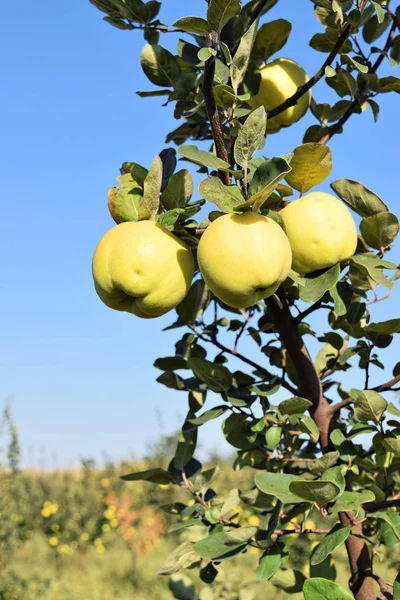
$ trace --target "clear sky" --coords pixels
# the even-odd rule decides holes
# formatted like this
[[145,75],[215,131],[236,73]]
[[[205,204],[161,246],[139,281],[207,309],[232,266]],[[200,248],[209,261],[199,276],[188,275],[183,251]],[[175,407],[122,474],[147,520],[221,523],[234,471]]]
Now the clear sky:
[[[122,32],[103,22],[101,13],[88,2],[43,0],[35,2],[6,2],[2,8],[0,47],[3,63],[0,89],[2,210],[0,244],[2,284],[1,302],[0,405],[12,396],[14,417],[20,433],[25,465],[74,465],[82,457],[101,458],[103,452],[116,459],[144,452],[149,441],[180,426],[186,410],[186,395],[166,389],[154,381],[159,373],[151,366],[157,357],[173,354],[177,331],[160,333],[175,318],[170,315],[151,321],[142,321],[130,315],[108,310],[94,294],[91,276],[91,257],[98,240],[113,223],[107,211],[106,197],[124,160],[137,161],[148,167],[155,155],[163,149],[166,134],[176,126],[171,107],[162,108],[160,98],[141,99],[134,92],[153,88],[140,69],[139,55],[144,42],[140,32]],[[343,176],[359,180],[380,195],[393,211],[400,212],[398,185],[398,96],[388,93],[380,98],[381,114],[377,125],[373,125],[372,113],[354,116],[346,126],[346,133],[331,140],[335,169],[320,189],[329,191],[328,182]],[[298,60],[311,76],[326,57],[307,46],[312,33],[323,30],[313,15],[311,2],[303,1],[301,11],[296,10],[293,32],[282,54]],[[315,122],[309,114],[301,122],[278,135],[268,137],[266,149],[269,155],[285,154],[299,144],[307,124]],[[160,18],[169,24],[184,13],[204,15],[205,0],[191,0],[189,10],[180,0],[164,0]],[[201,445],[213,448],[224,448],[218,422],[201,428]],[[400,296],[397,290],[389,301],[372,307],[374,320],[394,317]],[[386,373],[374,369],[373,382],[385,381],[400,354],[398,343],[384,353]],[[299,2],[281,0],[267,18],[290,18],[290,12]],[[324,82],[313,89],[318,102],[334,98]],[[166,34],[160,42],[172,50],[177,43],[177,34]],[[400,253],[397,247],[388,258],[399,263]],[[255,352],[250,341],[244,340],[244,351]],[[390,75],[391,67],[387,65],[382,71]]]

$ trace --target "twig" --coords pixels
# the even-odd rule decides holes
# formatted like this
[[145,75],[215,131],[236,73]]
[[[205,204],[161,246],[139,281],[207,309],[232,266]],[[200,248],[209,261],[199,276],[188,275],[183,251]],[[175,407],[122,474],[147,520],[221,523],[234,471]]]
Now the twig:
[[330,66],[339,52],[342,46],[351,33],[352,26],[348,23],[343,30],[325,61],[319,70],[303,85],[299,87],[295,93],[281,104],[267,112],[267,118],[271,118],[278,115],[288,108],[296,105],[298,100],[314,86],[324,76],[326,67]]
[[332,406],[332,410],[334,414],[335,413],[339,411],[344,407],[348,406],[353,403],[354,403],[354,399],[350,397]]
[[297,389],[293,387],[286,381],[283,382],[279,379],[280,378],[269,372],[263,367],[245,356],[237,352],[235,353],[229,348],[220,343],[216,338],[209,338],[198,332],[196,328],[193,325],[191,328],[196,334],[199,338],[208,343],[210,343],[219,348],[220,350],[237,358],[243,362],[251,366],[258,371],[265,374],[266,377],[268,377],[268,381],[275,380],[279,383],[289,391],[295,395],[298,393]]
[[238,343],[246,328],[249,322],[253,315],[254,314],[249,313],[243,323],[239,330],[238,334],[236,336],[233,349],[233,353],[235,354],[237,353],[237,349]]
[[[354,112],[361,106],[368,96],[368,89],[365,84],[364,86],[360,91],[358,97],[355,98],[347,110],[339,120],[333,125],[327,129],[327,134],[318,143],[322,145],[327,143],[335,134],[339,132]],[[369,72],[371,74],[375,74],[392,44],[397,24],[396,18],[393,18],[393,22],[384,48],[372,67]]]
[[320,299],[309,307],[309,308],[302,312],[297,315],[294,319],[296,323],[297,325],[309,315],[315,311],[320,309],[321,308],[332,310],[332,306],[326,304],[322,304],[322,300]]
[[400,507],[400,497],[395,498],[389,499],[381,501],[374,501],[365,503],[362,505],[364,510],[368,512],[373,512],[392,507]]
[[372,570],[368,570],[368,575],[375,580],[378,584],[382,593],[384,599],[391,600],[393,599],[393,596],[391,592],[390,593],[387,587],[386,587],[388,584],[379,574],[373,573]]
[[[203,93],[207,111],[212,131],[217,156],[223,160],[229,162],[222,129],[219,114],[214,95],[213,87],[214,83],[215,63],[215,57],[213,55],[207,60],[205,62],[203,84]],[[230,177],[228,173],[224,171],[218,171],[219,177],[224,184],[229,185],[230,183]],[[213,47],[213,39],[212,34],[209,34],[206,41],[206,47]]]
[[400,382],[400,374],[392,379],[385,383],[371,388],[373,390],[379,392],[387,391],[391,390],[396,383]]

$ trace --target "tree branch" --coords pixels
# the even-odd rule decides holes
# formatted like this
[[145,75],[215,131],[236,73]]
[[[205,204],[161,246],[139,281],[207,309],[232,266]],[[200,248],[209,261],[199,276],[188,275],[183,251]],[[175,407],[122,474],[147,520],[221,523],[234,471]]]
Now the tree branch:
[[321,308],[332,310],[333,307],[329,305],[323,304],[322,305],[322,300],[319,300],[313,304],[308,308],[304,311],[298,314],[294,319],[296,323],[297,324],[298,324],[302,321],[309,315],[317,310]]
[[350,397],[332,406],[332,410],[334,414],[341,410],[344,407],[348,406],[354,402],[353,398]]
[[[352,115],[363,103],[367,99],[369,91],[365,83],[363,87],[359,92],[359,95],[353,101],[347,110],[339,120],[333,125],[327,129],[327,134],[318,143],[322,145],[325,144],[337,133],[341,130],[344,125]],[[370,74],[375,74],[382,62],[386,54],[392,45],[397,25],[397,21],[395,17],[393,17],[393,22],[385,45],[383,50],[369,71]]]
[[380,501],[374,501],[365,503],[362,505],[364,510],[368,512],[373,512],[392,507],[400,507],[400,498],[399,497]]
[[396,383],[400,382],[400,375],[398,375],[387,382],[383,384],[376,386],[372,388],[371,389],[378,392],[388,391],[392,389],[396,384]]
[[277,376],[271,373],[263,367],[245,356],[239,353],[234,351],[220,343],[215,337],[209,338],[198,332],[195,327],[191,327],[194,332],[200,339],[208,343],[212,344],[218,348],[223,352],[235,357],[262,373],[264,373],[268,381],[274,380],[296,396],[297,390],[288,383]]
[[339,52],[342,46],[350,34],[352,26],[349,23],[343,30],[327,58],[319,70],[303,85],[299,87],[295,93],[281,104],[267,112],[267,118],[271,118],[281,114],[284,110],[297,104],[297,101],[315,85],[324,76],[326,67],[330,66]]
[[[206,108],[212,131],[217,156],[223,160],[229,162],[219,115],[217,106],[215,100],[213,88],[214,84],[215,62],[215,57],[213,55],[207,60],[205,62],[203,84],[203,92]],[[230,185],[230,177],[228,173],[224,171],[220,171],[218,172],[220,180],[226,185]],[[212,47],[213,43],[212,33],[207,37],[206,47]]]
[[314,365],[301,335],[298,330],[297,324],[295,318],[293,317],[287,304],[285,294],[280,290],[278,294],[281,306],[273,298],[269,298],[266,302],[273,321],[283,344],[291,358],[295,367],[299,383],[299,394],[313,402],[310,412],[316,423],[320,432],[320,440],[323,451],[327,451],[330,443],[329,438],[329,431],[332,414],[332,409],[323,394],[322,386]]

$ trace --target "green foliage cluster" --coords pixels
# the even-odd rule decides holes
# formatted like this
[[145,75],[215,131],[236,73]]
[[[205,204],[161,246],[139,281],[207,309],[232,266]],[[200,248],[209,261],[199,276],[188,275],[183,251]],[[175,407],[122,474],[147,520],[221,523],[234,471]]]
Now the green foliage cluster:
[[[184,569],[199,570],[201,580],[212,587],[198,596],[194,588],[174,592],[177,598],[208,600],[218,598],[219,573],[224,563],[256,549],[260,558],[254,576],[290,593],[302,592],[305,600],[342,599],[372,600],[378,594],[399,599],[399,581],[383,581],[377,561],[383,550],[400,542],[400,419],[400,411],[385,394],[399,388],[400,364],[392,357],[393,378],[371,388],[371,370],[384,368],[380,355],[400,331],[400,318],[374,322],[371,304],[388,296],[400,274],[398,265],[385,259],[399,231],[399,221],[379,195],[349,178],[331,182],[332,191],[361,219],[356,253],[350,259],[302,277],[292,271],[275,296],[245,310],[231,309],[211,294],[199,275],[177,310],[177,318],[168,328],[185,329],[170,356],[156,360],[160,383],[188,395],[188,411],[174,455],[168,467],[135,472],[123,477],[128,481],[148,481],[186,490],[196,500],[191,506],[171,505],[171,513],[176,515],[175,529],[202,527],[202,540],[182,542],[167,559],[160,572],[170,576]],[[283,225],[279,212],[297,191],[300,195],[325,181],[332,169],[332,155],[325,143],[342,130],[349,117],[371,106],[376,121],[380,111],[375,97],[386,92],[400,92],[400,80],[394,76],[380,77],[377,71],[385,59],[395,66],[399,61],[399,9],[387,0],[313,0],[315,14],[325,32],[313,35],[309,46],[327,56],[318,72],[282,104],[267,111],[262,107],[252,111],[248,101],[260,86],[260,66],[284,46],[292,26],[284,18],[259,25],[259,21],[278,1],[253,0],[242,5],[238,0],[209,0],[205,17],[181,17],[172,28],[156,19],[160,3],[137,0],[90,0],[107,15],[104,19],[122,29],[142,29],[147,42],[140,56],[142,70],[157,89],[139,93],[142,97],[163,95],[174,105],[174,117],[184,120],[166,139],[179,147],[164,149],[154,160],[148,172],[135,162],[122,164],[119,188],[110,191],[111,213],[117,223],[127,220],[155,219],[196,248],[199,236],[220,214],[249,211],[267,215]],[[311,110],[318,122],[306,131],[302,143],[283,156],[254,156],[264,146],[266,121],[287,109],[323,78],[339,97],[335,104],[311,102]],[[204,469],[195,456],[198,428],[222,416],[222,434],[236,451],[235,471],[250,467],[257,470],[253,488],[242,493],[237,486],[227,494],[217,493],[218,467]],[[320,535],[318,546],[308,553],[309,577],[297,569],[289,542],[292,535]],[[351,567],[350,592],[335,584],[330,553],[346,545]],[[188,169],[176,170],[177,156],[208,176],[198,186],[202,199],[192,200],[193,181]],[[243,526],[237,507],[239,502],[249,504],[263,515],[261,524]],[[190,42],[179,38],[176,56],[159,45],[159,36],[170,32],[190,34]],[[245,334],[258,346],[260,358],[257,362],[238,350]],[[311,514],[322,517],[329,526],[309,529],[304,525]],[[327,317],[315,331],[309,316],[320,309]],[[312,361],[303,337],[310,336],[320,349]],[[214,205],[202,222],[193,218],[208,202]],[[214,140],[209,152],[187,141]],[[343,384],[342,373],[352,369],[354,388]],[[288,395],[282,402],[274,399],[278,390]],[[245,598],[247,591],[237,590],[237,598]]]

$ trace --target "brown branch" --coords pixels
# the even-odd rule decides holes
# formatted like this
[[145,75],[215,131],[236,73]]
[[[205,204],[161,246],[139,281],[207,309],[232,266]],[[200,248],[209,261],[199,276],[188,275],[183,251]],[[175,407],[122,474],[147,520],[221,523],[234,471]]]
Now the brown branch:
[[365,503],[362,505],[364,510],[368,512],[375,512],[386,508],[395,507],[400,507],[400,497],[389,499],[381,501],[374,501]]
[[[203,84],[203,93],[207,112],[211,127],[215,145],[216,155],[224,161],[229,162],[219,115],[213,91],[215,68],[215,57],[213,55],[207,60],[205,62]],[[229,185],[230,183],[230,177],[228,173],[224,171],[218,171],[219,177],[224,184]],[[206,40],[206,47],[212,47],[213,43],[213,38],[211,33]]]
[[[349,584],[350,589],[357,600],[374,600],[375,596],[373,588],[373,580],[370,575],[372,571],[372,563],[367,544],[363,537],[362,523],[355,523],[355,514],[351,511],[338,513],[340,520],[343,526],[348,526],[352,527],[352,532],[347,539],[345,543],[352,575]],[[349,472],[346,476],[346,490],[351,491],[352,486]]]
[[325,61],[319,70],[303,85],[299,87],[295,93],[281,104],[267,112],[267,118],[271,118],[277,116],[285,110],[297,104],[297,101],[317,83],[319,82],[324,75],[326,67],[330,66],[339,52],[342,46],[349,36],[352,28],[351,24],[347,24],[343,30]]
[[326,304],[322,304],[322,300],[319,300],[313,304],[308,308],[304,311],[299,314],[295,317],[295,321],[297,324],[304,320],[307,316],[319,309],[322,308],[332,310],[332,306]]
[[301,335],[298,330],[297,324],[289,309],[284,292],[280,291],[278,293],[281,307],[275,299],[271,298],[266,301],[270,313],[281,340],[294,364],[299,382],[299,391],[300,395],[310,400],[313,406],[311,407],[310,412],[316,423],[320,432],[320,440],[323,451],[326,451],[330,444],[329,437],[329,430],[332,417],[332,409],[323,394],[322,386],[314,365]]
[[[327,134],[318,143],[322,145],[327,143],[335,134],[339,132],[352,115],[363,103],[368,98],[369,90],[365,83],[359,92],[359,96],[355,98],[347,110],[337,122],[327,129]],[[397,25],[397,19],[393,16],[393,22],[385,45],[383,50],[369,71],[370,74],[375,74],[382,62],[385,56],[392,45]]]
[[344,407],[348,406],[353,403],[354,403],[354,399],[350,397],[332,406],[332,410],[334,414],[341,410]]
[[387,382],[383,384],[376,386],[372,388],[371,389],[378,392],[389,391],[396,385],[396,383],[400,382],[400,375],[398,375]]
[[[371,388],[374,391],[381,392],[388,391],[392,391],[394,386],[400,381],[400,374],[387,382]],[[334,414],[341,410],[344,407],[348,406],[354,402],[354,398],[349,397],[331,407]]]
[[379,598],[381,598],[389,600],[393,600],[393,594],[388,590],[387,585],[392,585],[387,582],[380,576],[377,574],[372,572],[372,570],[367,574],[377,582],[379,586],[382,593],[382,597]]

